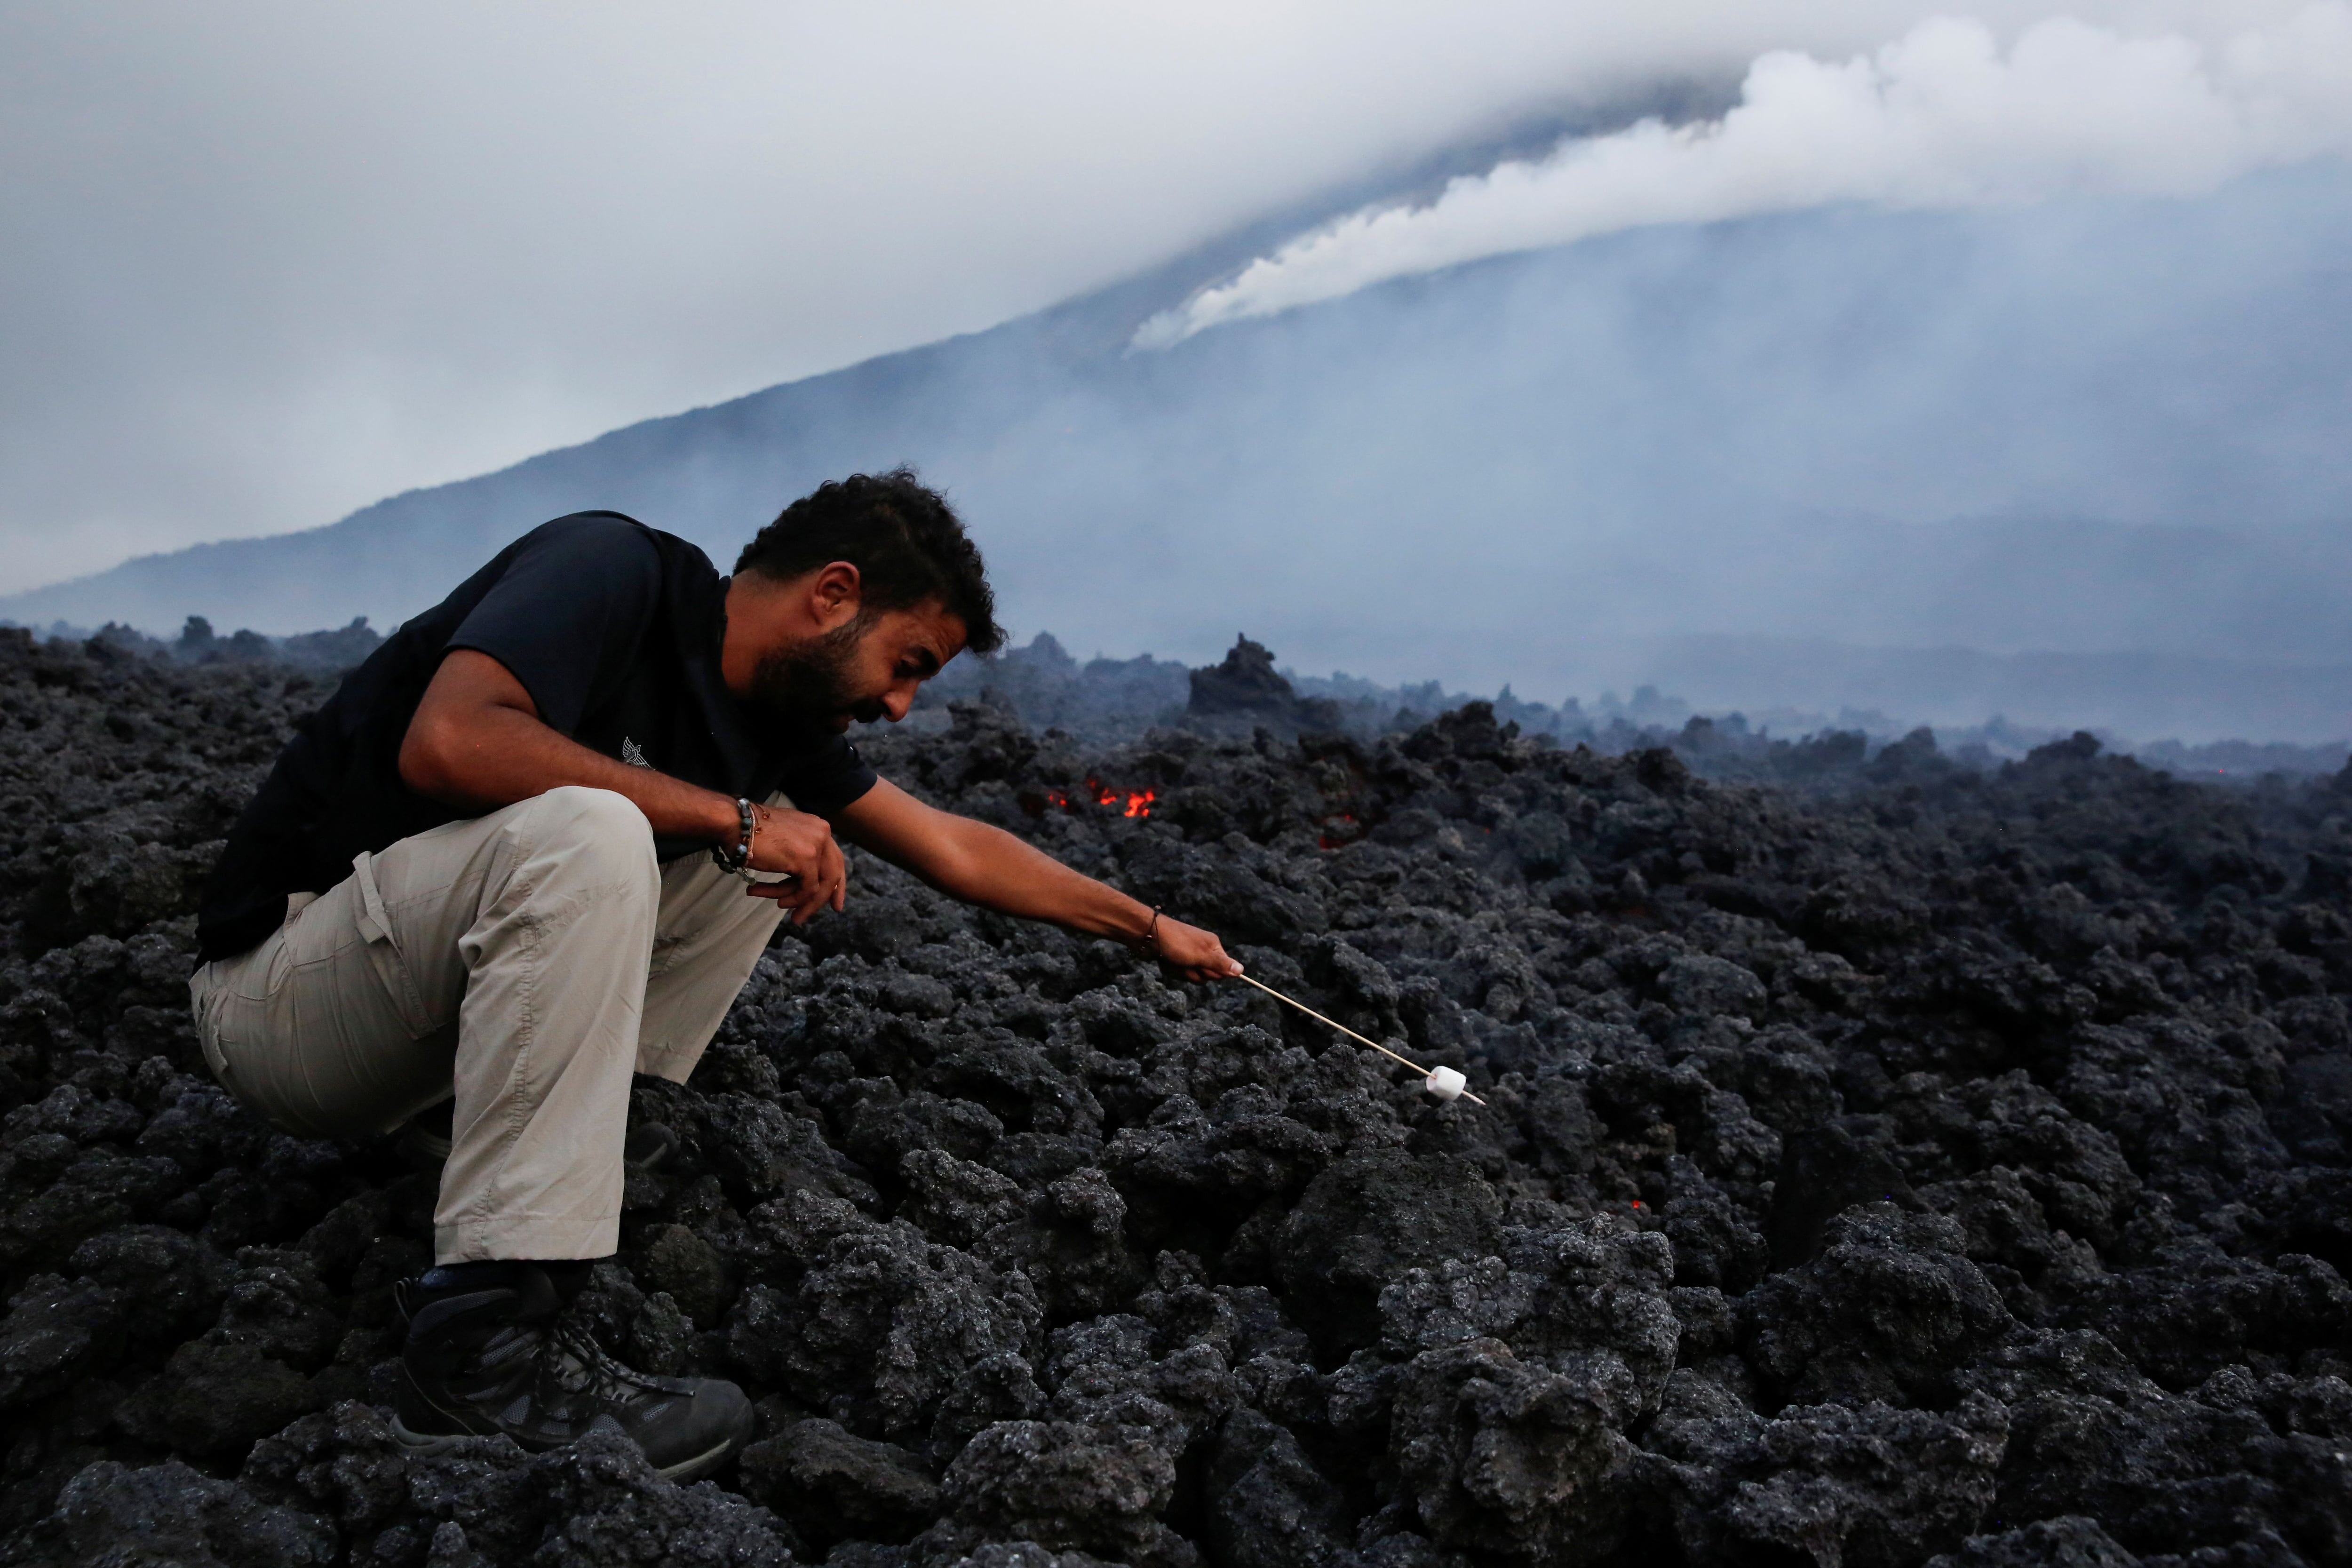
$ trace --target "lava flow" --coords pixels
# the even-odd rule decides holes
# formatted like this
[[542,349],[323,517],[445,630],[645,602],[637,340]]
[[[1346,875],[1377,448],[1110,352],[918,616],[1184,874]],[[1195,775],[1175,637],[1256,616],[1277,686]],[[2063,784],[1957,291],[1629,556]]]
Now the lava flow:
[[[941,1567],[957,1562],[1582,1564],[1945,1563],[2267,1562],[2347,1565],[2352,1440],[2352,919],[2351,773],[2242,789],[2194,784],[2075,738],[1981,769],[1918,737],[1880,749],[1773,741],[1712,781],[1675,752],[1536,746],[1475,703],[1399,738],[1051,742],[986,705],[960,731],[876,735],[860,751],[950,811],[1024,817],[1042,846],[1246,952],[1250,974],[1212,988],[1049,924],[979,914],[891,866],[863,868],[849,907],[768,948],[691,1080],[635,1079],[631,1116],[678,1135],[570,1309],[584,1343],[737,1382],[765,1433],[709,1482],[663,1481],[618,1430],[541,1456],[495,1440],[441,1456],[400,1443],[389,1419],[405,1344],[386,1286],[435,1257],[428,1187],[379,1144],[305,1141],[266,1125],[215,1079],[185,1014],[198,869],[319,689],[276,664],[181,665],[0,626],[0,1563],[319,1562],[614,1568],[639,1538],[717,1542],[694,1559]],[[1459,1063],[1492,1110],[1448,1109],[1391,1064],[1265,1011],[1250,976],[1419,1061]]]

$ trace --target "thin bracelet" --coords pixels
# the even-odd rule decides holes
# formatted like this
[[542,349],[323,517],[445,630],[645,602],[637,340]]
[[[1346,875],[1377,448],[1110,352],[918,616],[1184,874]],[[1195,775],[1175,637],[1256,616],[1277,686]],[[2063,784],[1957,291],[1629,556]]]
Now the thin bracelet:
[[1153,943],[1157,927],[1161,912],[1160,906],[1153,906],[1151,911],[1151,918],[1145,931],[1139,940],[1138,947],[1150,947]]

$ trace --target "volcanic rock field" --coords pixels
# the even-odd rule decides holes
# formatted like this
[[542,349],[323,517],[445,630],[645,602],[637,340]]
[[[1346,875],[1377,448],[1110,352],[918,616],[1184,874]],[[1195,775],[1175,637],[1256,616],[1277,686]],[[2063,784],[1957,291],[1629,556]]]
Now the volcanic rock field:
[[715,1482],[666,1484],[611,1430],[541,1458],[492,1439],[419,1460],[390,1440],[392,1283],[425,1265],[433,1184],[393,1146],[307,1142],[271,1131],[208,1080],[185,1016],[194,900],[226,826],[322,681],[271,664],[192,665],[0,632],[0,1563],[379,1567],[831,1563],[858,1568],[1521,1564],[2352,1563],[2352,777],[2230,788],[2180,782],[2078,739],[1986,771],[1944,758],[1924,734],[1870,754],[1855,737],[1782,748],[1773,778],[1710,781],[1666,748],[1612,756],[1523,740],[1480,704],[1381,741],[1157,731],[1100,747],[966,703],[945,731],[869,744],[886,774],[1222,932],[1254,974],[1423,1062],[1460,1066],[1486,1106],[1431,1101],[1403,1070],[1244,987],[1173,985],[1123,948],[970,910],[856,857],[849,908],[772,948],[690,1085],[642,1084],[633,1114],[677,1135],[669,1162],[629,1180],[622,1247],[574,1307],[612,1351],[643,1368],[733,1377],[760,1402],[760,1441]]

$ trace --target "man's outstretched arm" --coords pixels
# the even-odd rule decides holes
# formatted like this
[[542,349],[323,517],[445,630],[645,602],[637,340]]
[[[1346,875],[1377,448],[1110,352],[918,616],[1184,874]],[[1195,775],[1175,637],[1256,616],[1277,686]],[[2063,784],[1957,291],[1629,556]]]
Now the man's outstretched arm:
[[[503,664],[474,649],[457,649],[443,658],[406,731],[397,763],[403,783],[419,794],[468,810],[491,810],[566,785],[587,785],[622,795],[640,808],[657,835],[733,845],[740,836],[740,813],[733,799],[651,769],[629,766],[578,743],[541,721],[529,691]],[[767,885],[802,923],[825,907],[842,908],[845,866],[827,823],[814,816],[759,805],[752,868],[792,874],[793,881]]]
[[1150,907],[1052,858],[1010,833],[926,805],[884,780],[836,816],[841,836],[899,865],[951,897],[1016,916],[1046,921],[1086,933],[1137,942],[1151,928],[1158,956],[1192,981],[1225,978],[1241,972],[1214,934],[1162,914],[1154,929]]

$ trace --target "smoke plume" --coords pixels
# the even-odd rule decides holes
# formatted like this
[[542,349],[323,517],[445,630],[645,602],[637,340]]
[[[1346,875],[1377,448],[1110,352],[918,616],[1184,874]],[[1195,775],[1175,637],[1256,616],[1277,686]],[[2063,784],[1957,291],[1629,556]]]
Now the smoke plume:
[[2352,6],[2328,2],[2209,46],[2180,35],[2136,37],[2063,17],[2028,26],[2005,53],[1991,28],[1976,19],[1931,18],[1878,51],[1837,62],[1788,50],[1761,55],[1748,70],[1738,104],[1720,119],[1675,126],[1651,118],[1612,135],[1564,141],[1542,160],[1504,162],[1485,174],[1455,178],[1426,206],[1369,206],[1294,240],[1141,326],[1135,346],[1163,349],[1213,326],[1343,296],[1384,280],[1641,226],[1710,221],[1843,204],[1947,210],[2015,205],[2074,195],[2195,196],[2252,170],[2352,151]]

